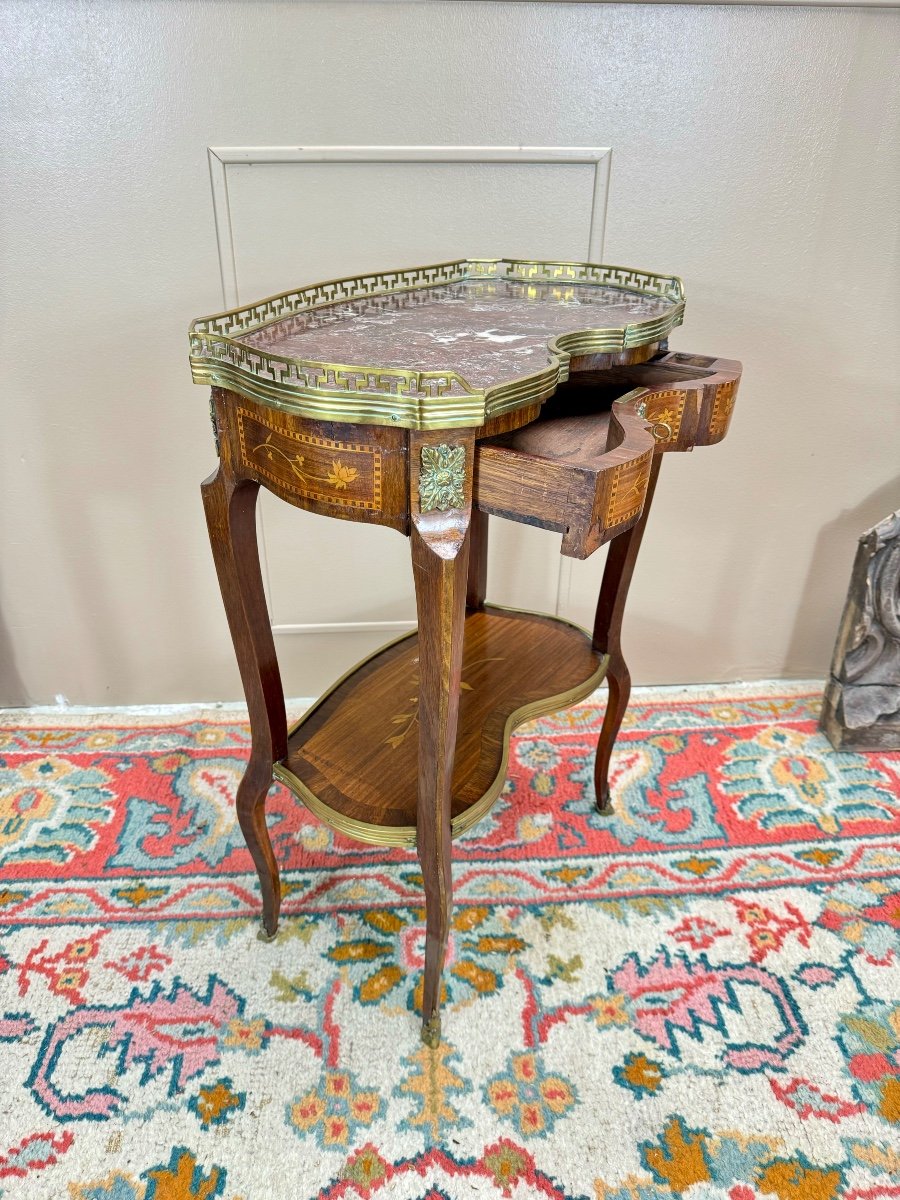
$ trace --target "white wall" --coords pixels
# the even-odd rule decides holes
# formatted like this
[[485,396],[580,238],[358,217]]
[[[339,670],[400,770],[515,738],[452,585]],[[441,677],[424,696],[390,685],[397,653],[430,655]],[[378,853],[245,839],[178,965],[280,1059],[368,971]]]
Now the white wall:
[[[636,576],[626,634],[636,676],[643,683],[825,673],[858,534],[900,502],[900,408],[897,383],[898,257],[900,13],[890,9],[461,3],[294,3],[189,0],[5,3],[0,8],[2,100],[2,530],[0,534],[0,702],[135,703],[238,697],[239,687],[206,541],[197,486],[214,465],[205,394],[189,382],[186,330],[191,317],[221,308],[222,296],[206,146],[374,143],[612,146],[605,258],[683,275],[689,306],[675,348],[743,359],[746,373],[730,435],[721,446],[666,460],[656,512]],[[315,279],[321,262],[349,253],[345,229],[323,204],[318,235],[290,219],[293,183],[286,173],[264,187],[244,177],[234,185],[245,216],[237,258],[242,299],[275,273],[284,287]],[[276,598],[298,622],[322,604],[356,544],[322,534],[315,518],[287,511],[267,529],[269,555],[300,560],[307,592],[291,601],[288,579]],[[376,633],[280,636],[288,692],[311,695],[379,639]],[[512,530],[492,572],[492,589],[506,600],[557,587],[556,543],[538,530]],[[562,609],[587,622],[600,556],[563,574]],[[383,620],[408,615],[402,541],[397,541]],[[415,263],[401,221],[394,232],[379,225],[379,265]],[[362,558],[357,610],[347,582],[340,619],[371,619]],[[261,223],[271,211],[293,239],[281,263]],[[527,253],[528,247],[460,245],[457,252]]]

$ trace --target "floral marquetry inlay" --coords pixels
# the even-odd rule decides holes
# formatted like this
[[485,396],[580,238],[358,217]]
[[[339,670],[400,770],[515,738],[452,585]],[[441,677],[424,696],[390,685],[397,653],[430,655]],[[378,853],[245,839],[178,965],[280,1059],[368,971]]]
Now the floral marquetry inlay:
[[376,446],[341,442],[270,425],[244,408],[238,410],[238,426],[242,460],[258,475],[302,496],[340,506],[373,510],[381,509],[382,464],[380,451]]
[[464,446],[451,446],[442,443],[436,446],[423,446],[421,453],[421,467],[419,480],[420,511],[445,510],[462,507],[464,503],[465,463],[466,452]]
[[644,406],[644,413],[647,420],[653,423],[653,433],[658,442],[675,442],[679,436],[688,392],[682,388],[656,392],[647,397]]

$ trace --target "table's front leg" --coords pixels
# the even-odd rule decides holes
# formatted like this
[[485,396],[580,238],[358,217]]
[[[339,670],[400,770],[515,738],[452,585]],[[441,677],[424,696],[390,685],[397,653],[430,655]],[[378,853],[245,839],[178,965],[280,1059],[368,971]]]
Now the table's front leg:
[[417,852],[422,871],[426,904],[426,935],[422,1039],[432,1047],[440,1042],[441,977],[449,931],[451,900],[451,790],[456,740],[469,554],[474,440],[471,435],[453,435],[445,431],[442,435],[410,434],[410,471],[411,547],[419,632],[419,714]]
[[604,815],[613,811],[609,783],[609,770],[612,752],[630,698],[631,676],[621,648],[621,629],[626,601],[636,561],[647,523],[661,464],[661,455],[657,452],[653,457],[642,514],[637,523],[610,543],[597,605],[593,634],[593,647],[610,655],[607,672],[608,698],[595,761],[595,786],[597,811]]
[[263,923],[266,934],[273,937],[277,929],[280,905],[279,871],[266,827],[265,800],[272,781],[272,764],[283,759],[287,751],[286,717],[281,681],[260,571],[256,525],[256,505],[259,485],[255,480],[235,478],[224,463],[201,487],[216,570],[248,706],[251,729],[251,756],[237,793],[236,805],[239,822],[259,877],[263,901]]

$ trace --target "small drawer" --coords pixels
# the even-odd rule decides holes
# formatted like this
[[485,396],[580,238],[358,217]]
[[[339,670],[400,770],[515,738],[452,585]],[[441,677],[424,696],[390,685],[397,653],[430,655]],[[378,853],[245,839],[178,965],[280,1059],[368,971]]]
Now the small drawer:
[[595,387],[572,380],[547,401],[538,419],[524,428],[476,443],[474,502],[479,510],[563,533],[562,554],[584,559],[605,542],[634,524],[642,513],[656,441],[639,412],[642,393],[605,403]]
[[733,360],[663,351],[647,362],[609,365],[603,370],[583,370],[572,375],[545,404],[537,420],[517,430],[481,441],[476,446],[475,505],[483,511],[562,532],[562,554],[582,559],[636,522],[642,512],[654,453],[688,450],[720,441],[728,431],[742,366]]
[[387,525],[408,532],[408,459],[406,431],[384,427],[317,421],[266,405],[224,389],[214,388],[212,397],[221,453],[236,475],[254,479],[287,502],[304,509],[333,517]]
[[604,371],[573,376],[572,381],[592,390],[595,406],[608,408],[617,397],[624,397],[634,389],[642,389],[642,412],[652,426],[659,451],[681,451],[721,441],[727,432],[736,399],[742,365],[736,361],[680,352],[663,352],[648,362],[614,366]]

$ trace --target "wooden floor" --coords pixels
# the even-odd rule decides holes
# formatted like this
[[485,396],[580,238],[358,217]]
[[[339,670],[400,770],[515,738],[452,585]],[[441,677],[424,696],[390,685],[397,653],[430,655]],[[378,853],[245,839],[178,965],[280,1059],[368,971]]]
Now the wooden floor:
[[[415,836],[418,738],[418,637],[415,632],[373,655],[309,711],[290,736],[288,754],[279,776],[325,819],[343,831],[370,841],[410,844]],[[587,633],[553,617],[493,608],[467,614],[451,814],[456,834],[476,820],[499,793],[505,774],[509,732],[527,719],[553,711],[587,695],[603,678],[605,658],[593,650]]]

